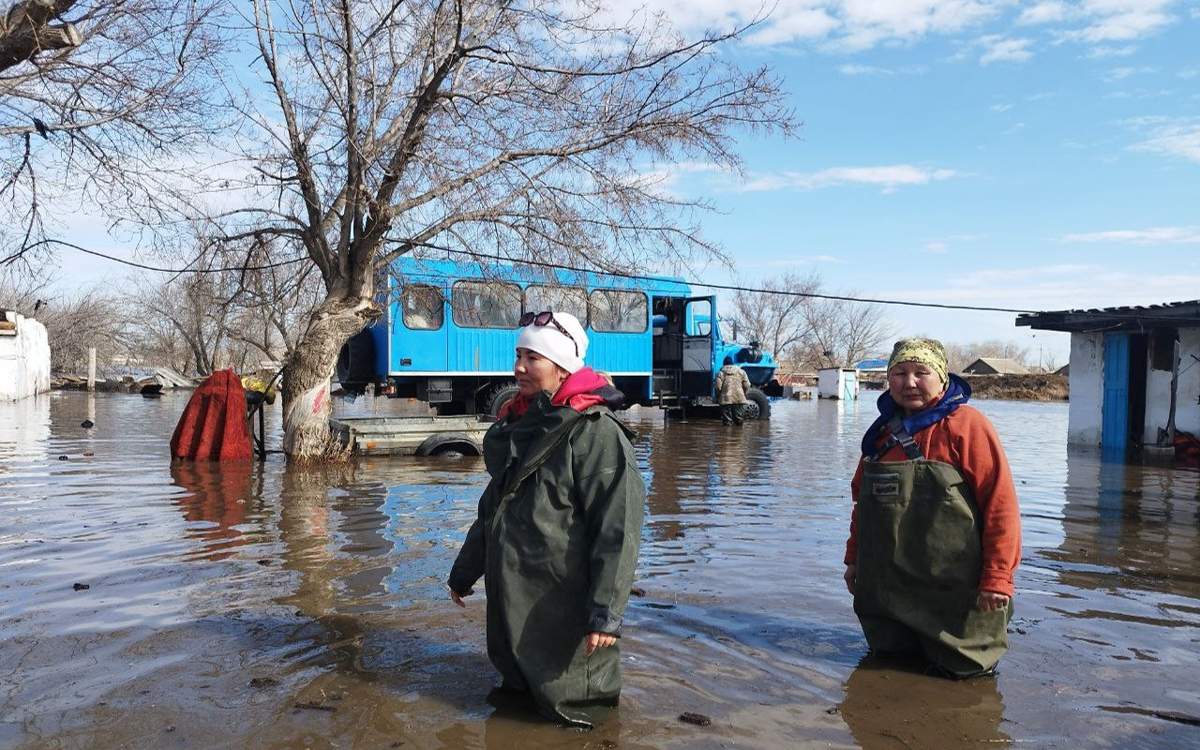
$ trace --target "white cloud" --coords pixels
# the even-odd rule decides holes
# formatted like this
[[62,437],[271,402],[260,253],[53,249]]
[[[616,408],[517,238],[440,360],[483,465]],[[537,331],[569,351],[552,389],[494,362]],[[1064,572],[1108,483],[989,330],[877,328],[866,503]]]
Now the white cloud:
[[1137,47],[1132,45],[1127,45],[1118,47],[1108,46],[1097,46],[1089,50],[1087,56],[1093,59],[1100,59],[1131,56],[1137,51]]
[[1033,44],[1033,39],[1023,38],[1008,38],[998,35],[990,35],[979,38],[978,43],[985,48],[979,61],[982,66],[997,62],[1023,62],[1032,58],[1033,54],[1029,47]]
[[1200,120],[1191,120],[1180,118],[1140,118],[1127,122],[1145,133],[1145,139],[1131,146],[1132,150],[1150,152],[1170,157],[1181,158],[1193,162],[1200,163]]
[[1014,105],[1007,103],[1000,104],[995,104],[990,106],[990,110],[994,112],[1002,113],[1007,111],[1012,110]]
[[1063,2],[1050,1],[1052,2],[1041,2],[1024,9],[1016,21],[1018,25],[1033,25],[1058,22],[1065,20],[1074,14],[1072,8]]
[[891,69],[869,65],[847,64],[839,67],[838,71],[844,75],[853,76],[870,76],[874,75],[883,76],[891,76],[895,75],[895,71]]
[[1177,72],[1177,76],[1182,79],[1189,80],[1200,76],[1200,67],[1191,67],[1185,68]]
[[948,303],[959,303],[1041,310],[1059,310],[1121,305],[1140,305],[1195,298],[1195,291],[1200,285],[1200,275],[1173,273],[1154,274],[1139,270],[1126,271],[1099,264],[1050,264],[1030,267],[986,270],[956,274],[938,286],[923,290],[908,290],[909,298]]
[[1167,12],[1175,0],[1084,0],[1080,7],[1089,20],[1086,27],[1067,32],[1063,37],[1067,39],[1097,44],[1108,42],[1124,42],[1143,38],[1163,28],[1176,19]]
[[944,254],[948,252],[947,244],[942,241],[932,241],[925,244],[925,251],[934,254]]
[[1132,230],[1112,230],[1064,235],[1062,241],[1068,243],[1104,243],[1145,245],[1150,244],[1200,244],[1200,226],[1174,226]]
[[740,187],[743,192],[756,192],[780,190],[809,190],[848,185],[865,185],[883,188],[884,193],[891,193],[902,187],[923,185],[952,178],[958,175],[956,171],[948,169],[929,169],[912,165],[901,164],[869,167],[836,167],[811,173],[783,172],[755,176]]
[[1126,79],[1136,75],[1144,75],[1156,73],[1158,69],[1147,66],[1124,66],[1111,69],[1105,76],[1105,80],[1109,82],[1114,82]]

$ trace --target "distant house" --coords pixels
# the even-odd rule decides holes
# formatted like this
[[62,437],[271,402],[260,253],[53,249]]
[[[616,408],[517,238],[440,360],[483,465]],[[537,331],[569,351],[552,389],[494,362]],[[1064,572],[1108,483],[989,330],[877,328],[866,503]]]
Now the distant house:
[[975,375],[1018,374],[1028,374],[1029,370],[1018,362],[1010,358],[980,357],[963,369],[963,373]]
[[1065,331],[1071,334],[1069,373],[1070,396],[1068,442],[1081,445],[1100,446],[1107,451],[1125,452],[1130,446],[1163,444],[1175,429],[1200,434],[1200,366],[1195,366],[1200,359],[1200,299],[1159,305],[1032,313],[1018,316],[1015,324],[1041,330]]
[[1069,376],[1070,367],[1069,363],[1057,369],[1053,373],[1054,375],[1065,376],[1063,377]]

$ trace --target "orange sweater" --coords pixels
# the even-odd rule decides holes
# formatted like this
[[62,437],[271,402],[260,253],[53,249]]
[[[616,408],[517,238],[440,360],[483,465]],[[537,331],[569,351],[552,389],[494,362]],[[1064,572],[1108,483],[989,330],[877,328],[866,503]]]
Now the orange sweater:
[[[1014,592],[1013,575],[1020,558],[1020,524],[1017,498],[1007,459],[994,428],[982,413],[968,405],[962,405],[944,419],[912,436],[927,459],[946,463],[958,468],[973,491],[979,511],[982,531],[982,569],[979,590],[1012,596]],[[861,459],[852,481],[852,496],[855,502],[844,561],[848,565],[855,564],[857,547],[856,506],[863,473],[863,462]],[[907,460],[903,448],[897,445],[888,450],[879,460],[886,462]],[[886,428],[881,439],[887,438]]]

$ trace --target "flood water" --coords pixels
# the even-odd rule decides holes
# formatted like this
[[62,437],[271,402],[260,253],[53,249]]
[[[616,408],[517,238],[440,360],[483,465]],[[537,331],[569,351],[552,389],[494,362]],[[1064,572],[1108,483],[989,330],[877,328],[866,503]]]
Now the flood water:
[[[448,601],[442,585],[486,480],[479,458],[373,459],[327,470],[289,471],[279,455],[247,467],[170,466],[167,443],[188,394],[153,400],[114,394],[59,393],[0,407],[0,748],[213,748],[730,748],[1200,747],[1200,476],[1193,472],[1101,463],[1095,455],[1067,453],[1065,404],[978,401],[1005,441],[1020,495],[1024,545],[1009,651],[996,678],[954,683],[869,659],[840,574],[859,437],[874,416],[874,402],[777,402],[772,420],[731,429],[708,421],[666,422],[655,410],[630,411],[649,495],[638,581],[646,596],[631,598],[623,644],[625,684],[621,707],[610,721],[588,734],[547,725],[520,707],[488,703],[496,677],[485,656],[481,594],[463,611]],[[684,710],[712,717],[706,728],[678,721]]]

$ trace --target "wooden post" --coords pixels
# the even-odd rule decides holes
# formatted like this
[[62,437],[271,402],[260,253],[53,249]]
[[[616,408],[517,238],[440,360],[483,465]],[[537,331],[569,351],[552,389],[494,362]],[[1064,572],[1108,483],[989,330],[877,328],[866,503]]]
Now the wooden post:
[[1172,364],[1172,376],[1170,390],[1169,412],[1166,431],[1167,435],[1167,445],[1174,446],[1176,430],[1176,412],[1178,381],[1180,360],[1180,342],[1177,334],[1173,343]]
[[90,392],[95,391],[96,371],[96,347],[89,347],[89,358],[88,371],[87,390]]

